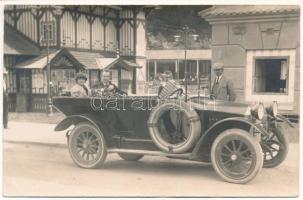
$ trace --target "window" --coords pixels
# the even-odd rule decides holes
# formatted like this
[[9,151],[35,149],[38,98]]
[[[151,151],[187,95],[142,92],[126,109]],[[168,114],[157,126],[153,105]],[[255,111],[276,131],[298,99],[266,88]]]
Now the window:
[[[187,63],[187,76],[188,84],[191,85],[196,85],[197,83],[197,61],[195,60],[188,60]],[[183,60],[184,61],[179,61],[179,79],[185,79],[185,71],[186,73],[185,66],[185,61]]]
[[173,75],[173,78],[176,78],[175,67],[176,65],[174,60],[170,60],[172,61],[157,61],[157,74],[162,73],[164,73],[166,71],[171,71]]
[[92,87],[99,83],[100,79],[100,75],[99,70],[91,70],[90,73],[90,86]]
[[43,70],[39,69],[32,69],[32,93],[37,94],[46,94],[47,92],[47,83],[45,74]]
[[153,81],[155,77],[155,65],[154,61],[148,61],[147,66],[147,80],[149,81]]
[[118,85],[118,71],[116,70],[110,70],[111,78],[110,78],[112,83],[116,85]]
[[272,57],[268,58],[265,57],[261,58],[257,58],[255,59],[254,80],[254,92],[259,93],[287,93],[288,70],[288,58],[276,58]]
[[56,39],[55,28],[55,22],[53,21],[49,21],[51,22],[41,22],[41,40],[42,44],[47,44],[47,37],[49,40],[49,44],[54,43]]
[[200,84],[200,88],[208,88],[209,90],[211,84],[210,80],[211,72],[211,62],[207,60],[199,60],[199,70]]
[[51,72],[51,81],[53,85],[52,91],[53,95],[60,95],[60,94],[70,90],[73,86],[75,83],[75,77],[76,71],[73,69],[52,69]]
[[244,89],[245,89],[245,100],[248,102],[252,102],[256,101],[267,102],[278,101],[278,103],[286,103],[285,109],[291,109],[292,105],[291,105],[294,100],[294,87],[295,81],[296,59],[296,49],[289,49],[287,50],[251,50],[247,51],[246,62],[247,61],[245,82],[246,82]]

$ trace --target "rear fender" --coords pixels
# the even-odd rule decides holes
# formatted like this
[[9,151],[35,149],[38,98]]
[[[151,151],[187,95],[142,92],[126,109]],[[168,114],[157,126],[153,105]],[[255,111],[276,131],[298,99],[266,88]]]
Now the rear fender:
[[211,149],[212,144],[214,140],[219,134],[228,129],[234,128],[238,128],[246,131],[249,132],[250,128],[253,127],[258,131],[263,134],[267,134],[267,133],[261,126],[246,118],[240,117],[232,117],[234,118],[229,118],[221,120],[215,123],[205,131],[196,144],[192,152],[192,158],[197,159],[201,159],[201,156],[206,155],[206,157],[208,157]]
[[82,115],[72,115],[67,117],[59,123],[57,125],[54,130],[57,131],[62,131],[67,129],[72,125],[76,125],[82,122],[86,122],[90,123],[97,128],[100,133],[102,133],[107,141],[110,139],[110,131],[107,125],[106,124],[101,122],[101,120],[98,120],[98,118],[92,115],[86,114]]

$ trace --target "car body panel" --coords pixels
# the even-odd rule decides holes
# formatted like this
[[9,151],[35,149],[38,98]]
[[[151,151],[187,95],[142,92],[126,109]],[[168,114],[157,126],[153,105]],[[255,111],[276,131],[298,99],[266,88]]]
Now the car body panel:
[[[152,108],[157,105],[158,99],[154,97],[138,97],[112,98],[83,98],[61,97],[55,97],[53,100],[55,107],[67,116],[65,119],[56,126],[55,131],[60,131],[66,129],[71,125],[85,121],[91,123],[99,129],[104,135],[107,141],[108,148],[115,148],[132,149],[156,151],[160,150],[153,142],[149,134],[147,122]],[[246,118],[244,114],[247,108],[247,104],[231,103],[205,99],[204,101],[190,101],[192,108],[196,110],[200,118],[201,126],[201,137],[189,152],[189,159],[209,162],[208,154],[210,149],[207,144],[209,136],[211,136],[213,130],[221,124],[225,123],[229,123],[229,127],[238,127],[240,122],[242,127],[247,126],[253,126],[261,132],[265,131],[253,122]],[[206,148],[199,148],[204,145]]]

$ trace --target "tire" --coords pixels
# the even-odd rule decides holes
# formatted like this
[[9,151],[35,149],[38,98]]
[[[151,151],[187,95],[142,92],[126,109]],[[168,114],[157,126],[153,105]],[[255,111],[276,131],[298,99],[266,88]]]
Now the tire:
[[140,154],[134,154],[122,153],[118,153],[118,154],[123,160],[130,161],[137,161],[144,157],[144,155]]
[[68,146],[71,157],[75,164],[76,164],[80,167],[89,169],[101,167],[105,160],[107,156],[107,149],[106,142],[103,135],[96,127],[89,123],[78,123],[75,127],[71,132],[69,139]]
[[[165,102],[155,107],[152,111],[149,117],[148,122],[148,127],[150,136],[156,146],[160,149],[165,152],[174,153],[183,153],[188,151],[197,141],[200,136],[201,132],[201,124],[200,119],[196,111],[191,108],[190,105],[183,101],[179,100],[165,100]],[[186,135],[185,139],[183,138],[181,142],[176,143],[168,142],[164,136],[163,137],[163,132],[160,127],[159,122],[164,113],[167,112],[175,111],[175,109],[185,115],[180,115],[185,118],[186,123],[182,123],[185,121],[181,121],[182,124],[186,124],[189,131]]]
[[[251,135],[247,132],[243,130],[239,129],[228,129],[221,133],[215,140],[212,145],[211,152],[211,159],[212,165],[218,175],[224,180],[231,183],[241,184],[249,182],[255,178],[262,168],[263,164],[262,149],[258,141]],[[239,169],[241,168],[248,168],[246,169]]]
[[270,137],[265,139],[261,141],[261,146],[263,150],[263,157],[264,161],[263,166],[265,168],[271,168],[276,167],[282,163],[285,159],[288,153],[289,146],[287,137],[282,133],[281,128],[282,127],[278,126],[273,128],[272,132]]

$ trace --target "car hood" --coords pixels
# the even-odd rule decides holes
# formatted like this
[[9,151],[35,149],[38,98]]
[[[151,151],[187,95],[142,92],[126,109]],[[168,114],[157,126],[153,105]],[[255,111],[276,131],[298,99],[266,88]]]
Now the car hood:
[[218,112],[231,113],[239,115],[243,115],[244,116],[246,112],[247,114],[249,104],[245,103],[232,102],[224,101],[205,99],[191,99],[190,101],[193,107],[198,110],[204,110]]

